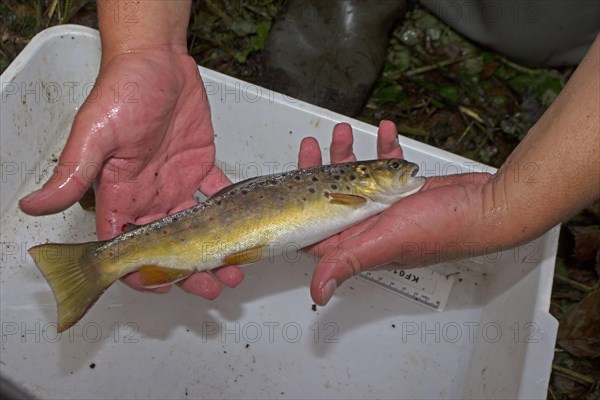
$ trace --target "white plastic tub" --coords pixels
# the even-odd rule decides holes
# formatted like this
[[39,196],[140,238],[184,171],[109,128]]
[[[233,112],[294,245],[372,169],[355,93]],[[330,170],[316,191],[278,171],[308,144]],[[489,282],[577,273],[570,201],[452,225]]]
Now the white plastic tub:
[[[327,307],[313,311],[308,288],[314,261],[303,255],[301,260],[279,258],[246,268],[244,284],[211,302],[174,290],[163,296],[138,293],[117,282],[77,325],[61,335],[56,335],[56,308],[50,289],[25,250],[44,241],[75,242],[95,240],[94,216],[75,205],[65,212],[47,217],[28,217],[18,209],[17,200],[38,185],[49,172],[66,139],[72,118],[94,81],[99,61],[99,39],[96,31],[76,26],[59,26],[38,34],[1,77],[1,221],[2,225],[1,304],[2,342],[0,367],[2,375],[38,398],[429,398],[545,398],[558,323],[548,313],[558,232],[556,228],[532,243],[504,253],[440,267],[457,278],[444,312],[434,312],[357,278],[345,284]],[[209,70],[201,69],[211,104],[220,166],[235,179],[281,170],[295,163],[300,138],[311,134],[327,145],[333,125],[344,120],[354,125],[357,156],[362,159],[375,157],[375,127],[268,91]],[[486,169],[481,165],[409,139],[401,138],[407,159],[418,163],[427,175]]]

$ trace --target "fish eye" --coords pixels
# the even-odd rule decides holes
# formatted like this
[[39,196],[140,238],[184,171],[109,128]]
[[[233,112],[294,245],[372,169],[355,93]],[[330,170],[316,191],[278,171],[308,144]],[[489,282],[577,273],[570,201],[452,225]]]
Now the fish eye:
[[399,161],[399,160],[394,159],[389,161],[388,164],[389,167],[395,170],[400,168],[401,164]]

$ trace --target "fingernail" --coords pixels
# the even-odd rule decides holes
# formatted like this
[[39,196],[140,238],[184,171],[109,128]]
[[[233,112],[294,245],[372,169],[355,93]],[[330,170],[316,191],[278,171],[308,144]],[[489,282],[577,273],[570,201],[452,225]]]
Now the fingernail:
[[41,191],[41,189],[39,189],[29,194],[21,199],[23,201],[29,201],[35,198]]
[[321,296],[323,301],[323,305],[327,304],[332,297],[334,293],[337,288],[337,283],[334,279],[330,279],[321,290]]

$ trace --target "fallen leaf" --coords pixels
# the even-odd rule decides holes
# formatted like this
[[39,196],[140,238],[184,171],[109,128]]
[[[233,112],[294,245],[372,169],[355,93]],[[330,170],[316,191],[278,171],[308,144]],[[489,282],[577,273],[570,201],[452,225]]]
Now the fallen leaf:
[[580,357],[588,357],[595,358],[600,357],[600,290],[596,290],[587,295],[583,300],[569,308],[562,320],[559,326],[558,337],[557,343],[570,353]]

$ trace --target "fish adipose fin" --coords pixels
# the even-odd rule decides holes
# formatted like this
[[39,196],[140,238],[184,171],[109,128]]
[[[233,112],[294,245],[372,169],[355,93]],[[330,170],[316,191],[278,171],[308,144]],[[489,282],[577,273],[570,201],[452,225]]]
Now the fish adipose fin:
[[74,325],[97,300],[104,291],[120,277],[115,274],[105,274],[100,267],[100,261],[95,254],[97,249],[105,243],[101,241],[78,244],[42,244],[29,249],[30,254],[52,288],[58,307],[58,320],[57,331],[62,332]]
[[260,245],[247,249],[242,250],[238,252],[233,253],[225,257],[223,260],[224,265],[234,265],[238,266],[250,264],[255,263],[261,260],[266,254],[263,252],[267,251],[268,246],[264,245]]
[[350,194],[335,193],[331,193],[330,196],[332,204],[340,204],[352,206],[362,205],[368,200],[361,196],[354,195]]
[[191,275],[192,271],[188,269],[176,269],[158,266],[159,265],[144,265],[139,268],[141,285],[145,288],[150,289],[156,288],[169,285],[186,278]]

